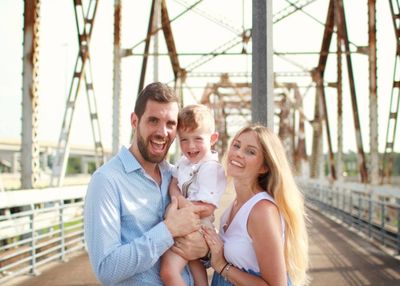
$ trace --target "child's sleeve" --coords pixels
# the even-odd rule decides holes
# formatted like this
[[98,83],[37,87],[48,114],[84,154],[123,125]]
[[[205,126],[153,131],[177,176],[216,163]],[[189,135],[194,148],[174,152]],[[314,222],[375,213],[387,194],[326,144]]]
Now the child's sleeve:
[[217,208],[219,207],[220,201],[222,195],[225,190],[227,182],[224,169],[220,163],[216,161],[209,161],[204,163],[200,168],[197,177],[197,183],[199,187],[199,191],[190,199],[207,203],[213,204]]

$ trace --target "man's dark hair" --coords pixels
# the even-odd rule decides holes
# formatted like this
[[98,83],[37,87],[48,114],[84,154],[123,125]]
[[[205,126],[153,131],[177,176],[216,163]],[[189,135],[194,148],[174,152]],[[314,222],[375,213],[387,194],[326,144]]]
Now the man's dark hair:
[[145,111],[147,102],[151,100],[161,103],[166,103],[177,102],[179,106],[179,99],[176,94],[175,90],[165,84],[159,82],[155,82],[148,85],[141,91],[137,97],[135,105],[134,111],[139,119],[141,118]]

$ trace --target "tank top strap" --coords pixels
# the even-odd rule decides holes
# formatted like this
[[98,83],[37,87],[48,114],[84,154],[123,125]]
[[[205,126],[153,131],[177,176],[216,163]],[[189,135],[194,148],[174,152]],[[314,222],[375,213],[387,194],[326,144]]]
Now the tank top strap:
[[[239,214],[241,218],[240,220],[244,222],[247,230],[247,223],[249,215],[254,206],[260,201],[263,200],[267,200],[271,202],[276,205],[276,203],[273,197],[266,192],[259,192],[248,200],[242,207],[243,209],[240,213],[240,215],[238,211],[238,216]],[[282,213],[279,213],[281,222],[281,226],[283,231],[283,239],[284,241],[285,233],[285,225],[284,220],[281,214]],[[278,210],[279,212],[279,207]]]

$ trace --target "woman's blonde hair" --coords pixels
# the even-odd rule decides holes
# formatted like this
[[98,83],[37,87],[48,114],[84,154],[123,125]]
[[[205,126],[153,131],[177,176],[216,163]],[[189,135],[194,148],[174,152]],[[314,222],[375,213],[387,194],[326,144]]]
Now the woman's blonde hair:
[[302,194],[297,186],[283,146],[280,139],[271,130],[261,125],[255,124],[242,128],[235,136],[235,138],[244,133],[251,132],[255,133],[262,148],[264,160],[264,164],[268,167],[268,172],[259,176],[258,181],[259,185],[273,197],[285,222],[285,242],[284,249],[286,268],[293,285],[306,285],[309,281],[307,274],[309,264],[308,253],[308,236],[306,226],[306,215],[304,205],[304,199]]

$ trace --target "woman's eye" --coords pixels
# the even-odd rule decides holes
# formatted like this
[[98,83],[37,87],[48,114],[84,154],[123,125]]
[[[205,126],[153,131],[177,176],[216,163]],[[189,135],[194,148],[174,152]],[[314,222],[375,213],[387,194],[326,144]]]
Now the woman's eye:
[[256,155],[256,152],[253,150],[247,150],[246,153],[250,155]]
[[236,143],[231,146],[235,147],[233,148],[240,149],[240,145]]

